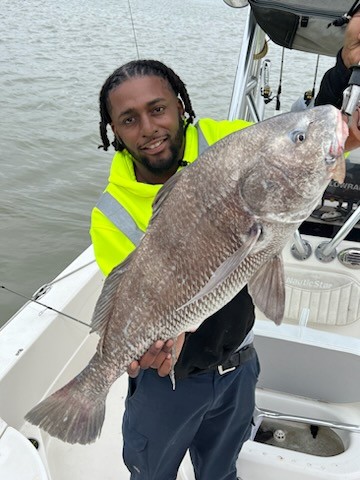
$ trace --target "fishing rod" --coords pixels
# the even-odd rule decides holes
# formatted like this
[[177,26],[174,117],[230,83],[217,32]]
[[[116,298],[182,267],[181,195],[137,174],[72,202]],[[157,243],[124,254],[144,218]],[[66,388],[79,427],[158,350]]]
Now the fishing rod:
[[278,111],[279,111],[281,107],[280,100],[280,96],[282,92],[282,82],[284,63],[284,56],[285,50],[283,47],[282,51],[281,64],[280,68],[279,83],[278,89],[276,97],[276,106],[275,110]]
[[72,316],[58,310],[52,307],[32,298],[26,296],[20,293],[8,288],[3,285],[0,285],[0,288],[6,291],[14,294],[20,297],[29,301],[37,304],[45,308],[55,312],[70,319],[83,325],[84,325],[89,328],[90,326],[86,323]]
[[341,27],[342,26],[348,23],[349,23],[350,19],[360,10],[360,1],[356,0],[351,7],[348,12],[347,12],[342,16],[336,19],[327,26],[329,27],[332,25]]

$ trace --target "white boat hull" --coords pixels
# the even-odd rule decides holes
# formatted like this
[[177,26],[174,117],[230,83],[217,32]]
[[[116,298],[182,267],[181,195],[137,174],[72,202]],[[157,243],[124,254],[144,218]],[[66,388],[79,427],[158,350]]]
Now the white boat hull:
[[[37,304],[29,303],[2,329],[0,337],[1,366],[0,377],[0,415],[4,422],[28,438],[35,439],[39,445],[38,450],[33,449],[35,455],[40,457],[49,480],[64,480],[70,478],[100,480],[130,477],[122,459],[122,446],[121,425],[127,386],[127,376],[123,376],[114,384],[108,397],[106,416],[100,440],[89,446],[69,445],[51,437],[37,428],[24,422],[24,414],[42,398],[64,384],[82,369],[94,353],[98,339],[96,335],[90,335],[88,327]],[[360,352],[359,336],[350,336],[327,331],[286,323],[278,328],[266,319],[257,319],[255,343],[263,367],[257,391],[257,404],[260,408],[296,415],[356,425],[360,425],[360,382],[356,382]],[[345,448],[344,452],[334,457],[320,457],[254,441],[246,442],[238,460],[238,473],[245,480],[259,480],[265,473],[268,480],[327,479],[360,480],[360,463],[358,459],[360,448],[360,433],[337,430]],[[66,270],[39,301],[89,324],[95,301],[101,290],[104,279],[93,261],[92,249],[90,247]],[[6,480],[34,480],[30,468],[28,477],[19,475],[15,468],[13,477],[9,472],[9,458],[5,463],[0,455],[0,472],[7,467]],[[191,463],[187,455],[179,471],[178,480],[194,480]],[[17,451],[13,460],[15,467],[22,455]],[[359,325],[352,325],[352,333],[356,333]]]

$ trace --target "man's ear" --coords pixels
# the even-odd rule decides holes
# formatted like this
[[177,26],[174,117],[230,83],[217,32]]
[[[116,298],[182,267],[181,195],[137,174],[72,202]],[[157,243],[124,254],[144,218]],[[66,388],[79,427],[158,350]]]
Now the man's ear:
[[110,124],[112,130],[115,138],[119,145],[123,147],[124,147],[124,145],[121,139],[117,134],[115,128],[113,124]]
[[114,126],[111,122],[110,126],[111,124],[111,128],[113,132],[114,136],[116,139],[117,140],[121,143],[122,143],[122,140],[121,139],[117,134]]
[[184,116],[185,114],[185,108],[181,100],[181,99],[178,98],[178,108],[181,116]]

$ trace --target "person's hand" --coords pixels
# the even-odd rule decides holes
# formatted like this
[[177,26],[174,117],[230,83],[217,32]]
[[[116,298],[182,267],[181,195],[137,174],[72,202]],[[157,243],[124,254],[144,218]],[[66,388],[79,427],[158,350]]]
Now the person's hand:
[[345,32],[344,44],[341,53],[342,59],[346,67],[348,68],[352,65],[356,64],[360,62],[360,12],[351,18]]
[[[152,368],[157,369],[159,376],[163,377],[169,374],[171,370],[173,361],[171,352],[175,342],[174,339],[170,339],[165,342],[161,340],[154,342],[147,351],[138,361],[134,360],[129,366],[127,370],[130,377],[135,378],[139,373],[141,368],[142,369]],[[175,346],[176,350],[176,359],[178,358],[184,343],[185,337],[185,333],[182,333],[177,337]]]
[[[345,149],[346,151],[350,151],[360,147],[360,114],[359,107],[358,107],[353,114],[349,125],[349,135],[345,143]],[[347,117],[345,121],[348,121]]]

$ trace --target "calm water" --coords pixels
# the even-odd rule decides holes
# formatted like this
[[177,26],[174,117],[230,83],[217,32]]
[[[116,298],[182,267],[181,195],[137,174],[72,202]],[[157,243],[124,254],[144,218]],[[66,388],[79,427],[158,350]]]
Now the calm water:
[[[0,182],[0,284],[29,296],[40,286],[53,278],[90,243],[88,234],[90,210],[105,186],[112,153],[98,150],[98,93],[106,77],[121,64],[137,57],[137,48],[141,58],[156,58],[170,65],[186,83],[198,117],[226,118],[247,9],[232,9],[219,0],[130,0],[65,0],[2,0],[0,14],[0,87],[1,91],[0,140],[1,161]],[[298,53],[286,59],[295,80],[283,77],[283,110],[288,109],[292,101],[312,86],[312,79],[304,79],[315,69],[315,55],[312,64]],[[25,301],[0,289],[0,326]],[[272,85],[277,90],[279,49],[270,45],[269,57],[274,58]],[[333,63],[327,58],[321,61],[319,75]]]

